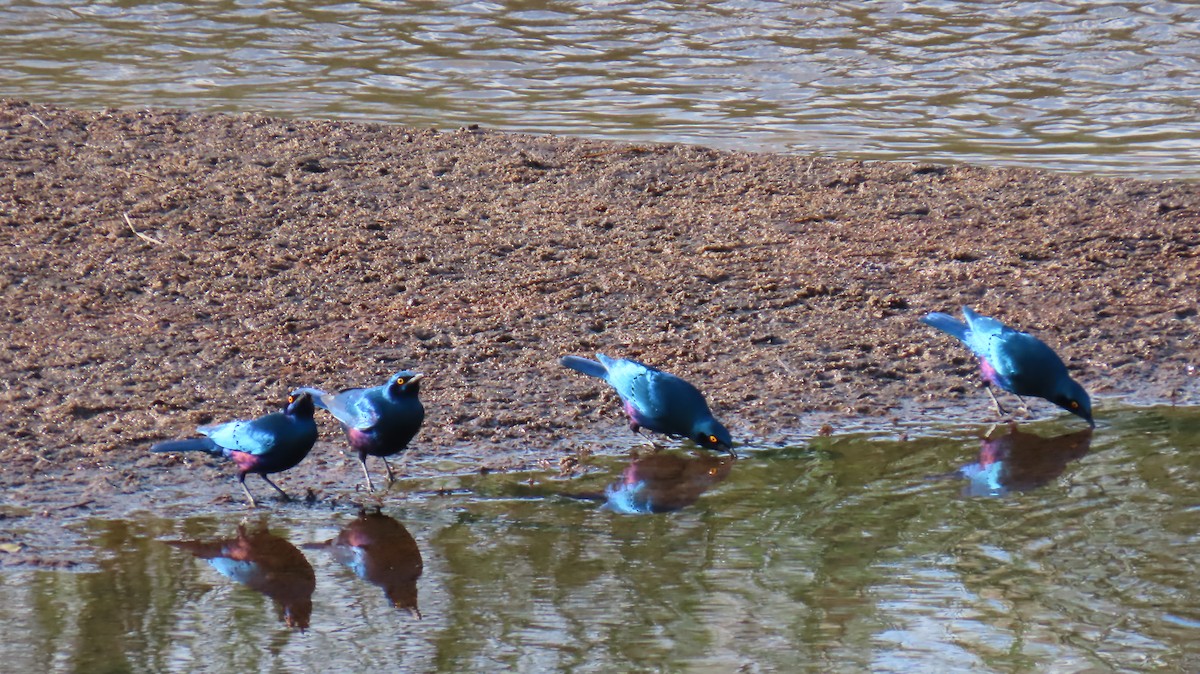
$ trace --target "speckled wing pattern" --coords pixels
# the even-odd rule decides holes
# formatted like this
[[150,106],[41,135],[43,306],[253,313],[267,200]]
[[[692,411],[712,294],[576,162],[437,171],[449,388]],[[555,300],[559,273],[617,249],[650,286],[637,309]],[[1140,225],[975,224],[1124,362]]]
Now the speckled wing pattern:
[[267,426],[275,415],[270,415],[253,421],[239,420],[203,426],[196,430],[205,435],[222,448],[244,452],[255,455],[259,455],[268,451],[275,445],[276,435]]
[[689,435],[693,426],[697,421],[712,416],[701,393],[693,386],[677,376],[632,360],[624,359],[616,360],[597,354],[609,372],[607,380],[624,400],[637,410],[640,423],[647,428],[670,435]]
[[973,352],[991,362],[1001,356],[1004,342],[1018,332],[1006,326],[996,319],[977,314],[968,307],[963,307],[963,313],[966,320],[967,329],[962,339]]
[[998,375],[1008,380],[1019,379],[1038,381],[1048,381],[1061,373],[1065,373],[1065,366],[1057,354],[1039,339],[1030,334],[1013,329],[993,318],[981,316],[964,306],[964,315],[970,328],[967,341],[969,347],[988,362]]
[[662,397],[656,390],[663,383],[662,379],[671,376],[644,364],[628,359],[613,359],[601,354],[596,355],[608,371],[606,381],[612,385],[622,400],[627,402],[637,410],[640,416],[655,420],[666,413]]

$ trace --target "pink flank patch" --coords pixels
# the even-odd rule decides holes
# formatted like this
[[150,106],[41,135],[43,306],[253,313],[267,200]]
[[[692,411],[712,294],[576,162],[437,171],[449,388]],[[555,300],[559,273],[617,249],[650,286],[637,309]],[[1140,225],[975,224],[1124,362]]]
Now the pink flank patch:
[[980,454],[979,461],[980,466],[985,468],[990,466],[998,461],[1002,461],[1007,453],[1000,443],[995,441],[986,441]]
[[980,368],[983,379],[991,384],[999,386],[998,376],[996,371],[985,359],[980,359]]
[[255,468],[257,463],[257,456],[248,453],[234,450],[230,452],[229,456],[242,471],[246,472]]
[[372,537],[359,531],[353,529],[340,536],[337,543],[347,545],[352,547],[361,548],[366,546],[372,542]]
[[640,424],[638,411],[631,402],[625,400],[623,407],[625,411],[629,418],[635,422]]
[[372,443],[373,439],[369,434],[357,429],[352,428],[347,430],[347,437],[352,447],[357,448],[369,445]]
[[635,465],[629,465],[623,472],[623,483],[626,485],[634,485],[640,480]]

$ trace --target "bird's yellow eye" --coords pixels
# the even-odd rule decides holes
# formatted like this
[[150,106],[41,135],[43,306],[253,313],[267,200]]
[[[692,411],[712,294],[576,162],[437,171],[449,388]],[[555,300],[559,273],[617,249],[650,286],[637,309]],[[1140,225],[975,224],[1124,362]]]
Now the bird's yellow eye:
[[712,444],[716,444],[718,443],[718,439],[715,435],[712,435],[708,436],[708,441]]
[[1078,401],[1071,400],[1073,401],[1070,401],[1069,405],[1072,410],[1076,410],[1079,409],[1080,405]]
[[295,396],[289,395],[288,398],[288,403],[289,405],[294,403],[296,399]]

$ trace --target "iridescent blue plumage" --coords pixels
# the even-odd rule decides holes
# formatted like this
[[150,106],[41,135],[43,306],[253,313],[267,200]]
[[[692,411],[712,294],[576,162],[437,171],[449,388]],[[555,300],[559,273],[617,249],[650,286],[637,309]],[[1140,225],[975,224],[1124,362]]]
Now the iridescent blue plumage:
[[[1080,417],[1094,426],[1089,396],[1082,386],[1071,378],[1064,363],[1050,347],[1032,335],[1009,328],[995,319],[978,314],[964,305],[963,312],[965,323],[943,313],[930,313],[920,320],[959,339],[978,357],[982,376],[985,382],[1020,396],[1036,396],[1047,400]],[[1005,413],[988,386],[999,413]]]
[[406,610],[419,620],[417,581],[423,573],[423,560],[414,536],[398,521],[377,511],[372,514],[363,512],[340,531],[337,538],[328,542],[335,558],[360,577],[382,588],[393,606]]
[[1089,428],[1053,437],[1045,437],[1020,431],[1014,423],[998,435],[983,438],[978,460],[959,469],[958,473],[970,481],[964,490],[967,495],[978,496],[990,495],[998,496],[1017,491],[1026,491],[1040,487],[1054,480],[1064,472],[1068,464],[1085,456],[1089,451],[1093,430]]
[[201,451],[233,460],[239,469],[238,479],[251,505],[258,505],[245,484],[245,476],[250,473],[258,474],[287,500],[289,496],[268,478],[267,474],[284,471],[298,465],[307,455],[316,441],[318,433],[314,418],[314,400],[308,392],[296,391],[289,397],[287,405],[283,411],[265,415],[253,420],[238,420],[199,427],[196,431],[208,437],[161,442],[151,447],[152,452]]
[[693,457],[671,453],[658,453],[634,459],[623,471],[619,479],[606,487],[604,508],[618,513],[633,514],[663,513],[679,510],[696,502],[701,495],[727,478],[735,461],[730,457],[706,455]]
[[239,525],[236,538],[181,541],[166,541],[168,545],[184,550],[207,562],[221,574],[271,598],[276,602],[282,620],[290,627],[305,630],[309,625],[313,606],[312,597],[316,584],[315,571],[301,550],[285,539],[266,530],[248,531],[245,526]]
[[714,418],[702,394],[692,385],[678,377],[633,360],[611,358],[597,353],[598,362],[572,355],[561,357],[560,364],[584,374],[602,379],[615,389],[629,418],[629,426],[636,433],[642,428],[674,437],[687,437],[706,449],[723,450],[733,454],[731,435],[727,429]]
[[370,388],[347,389],[333,395],[314,388],[300,389],[313,395],[317,406],[327,410],[338,420],[345,432],[349,443],[358,453],[370,491],[374,488],[366,463],[367,456],[377,456],[383,460],[389,481],[394,480],[393,471],[386,458],[405,450],[422,425],[425,413],[418,396],[422,374],[409,371],[395,373],[384,385]]

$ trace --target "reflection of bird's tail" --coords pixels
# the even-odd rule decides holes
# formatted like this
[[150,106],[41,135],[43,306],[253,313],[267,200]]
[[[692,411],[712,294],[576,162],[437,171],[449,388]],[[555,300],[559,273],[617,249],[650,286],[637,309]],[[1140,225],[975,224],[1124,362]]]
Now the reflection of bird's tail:
[[960,340],[964,340],[969,327],[964,323],[947,314],[938,312],[932,312],[919,319],[924,323],[953,336]]
[[560,358],[560,364],[583,374],[603,379],[607,376],[608,371],[606,367],[599,362],[577,356],[567,355]]
[[324,400],[329,394],[319,389],[310,387],[302,387],[293,391],[293,395],[297,395],[301,393],[308,393],[312,398],[314,405],[319,408],[328,410],[328,406]]
[[175,440],[158,443],[151,447],[151,451],[160,453],[171,452],[200,451],[215,455],[222,455],[222,449],[214,442],[209,438],[193,438],[191,439]]

